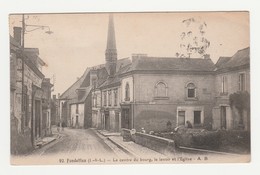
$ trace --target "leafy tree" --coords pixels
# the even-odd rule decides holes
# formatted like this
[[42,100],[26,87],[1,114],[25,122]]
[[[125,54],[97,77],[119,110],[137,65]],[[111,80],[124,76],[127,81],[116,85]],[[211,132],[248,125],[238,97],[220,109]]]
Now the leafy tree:
[[240,91],[232,94],[230,94],[229,99],[231,108],[235,108],[234,107],[238,110],[239,116],[240,117],[239,120],[239,124],[243,124],[243,112],[244,110],[248,112],[250,112],[250,96],[248,92],[244,91]]
[[181,51],[180,53],[178,52],[176,53],[176,57],[186,57],[190,58],[192,56],[190,55],[195,55],[199,57],[203,57],[206,53],[206,51],[210,46],[210,42],[206,37],[206,32],[207,26],[206,22],[205,22],[200,19],[190,18],[182,21],[182,22],[184,26],[184,30],[181,34],[180,36],[181,40],[180,47]]

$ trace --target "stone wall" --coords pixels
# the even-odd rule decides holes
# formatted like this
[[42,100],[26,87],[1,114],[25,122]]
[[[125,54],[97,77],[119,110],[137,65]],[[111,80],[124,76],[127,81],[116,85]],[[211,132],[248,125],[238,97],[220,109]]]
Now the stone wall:
[[167,154],[174,153],[175,151],[175,144],[173,140],[163,138],[152,135],[141,133],[137,132],[136,134],[135,132],[135,143],[139,144],[155,151],[159,152],[163,154]]
[[133,131],[135,130],[122,129],[122,134],[124,142],[125,141],[133,141],[138,144],[153,150],[159,152],[163,154],[167,154],[167,155],[171,154],[175,152],[175,142],[172,140],[156,136],[138,132]]

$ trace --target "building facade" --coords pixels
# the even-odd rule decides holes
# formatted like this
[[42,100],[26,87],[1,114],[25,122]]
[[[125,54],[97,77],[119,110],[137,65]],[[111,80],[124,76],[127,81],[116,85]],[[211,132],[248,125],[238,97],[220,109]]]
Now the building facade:
[[[215,84],[216,102],[213,111],[213,128],[232,129],[239,129],[250,130],[250,107],[249,108],[243,105],[242,106],[243,102],[247,102],[249,106],[250,104],[250,48],[247,48],[240,50],[231,57],[221,57],[216,64],[217,70],[216,68]],[[232,107],[231,101],[233,97],[237,97],[236,103],[240,102],[241,103],[239,106],[233,105]]]
[[11,68],[10,66],[11,74],[10,78],[11,80],[11,94],[10,100],[11,108],[11,154],[22,154],[27,152],[31,150],[36,146],[37,142],[47,135],[51,133],[50,128],[50,109],[49,105],[50,95],[50,89],[47,89],[52,86],[47,80],[41,71],[41,67],[45,64],[39,56],[39,49],[35,48],[22,48],[21,43],[21,36],[22,28],[18,27],[14,27],[14,35],[10,37],[10,58]]
[[[105,64],[96,66],[91,68],[70,88],[65,93],[69,92],[84,96],[83,101],[78,98],[74,103],[84,102],[84,121],[88,121],[88,127],[93,127],[118,132],[123,128],[141,130],[143,127],[147,132],[152,131],[163,131],[168,129],[169,123],[172,128],[180,126],[185,126],[189,123],[195,128],[218,129],[241,129],[248,130],[250,121],[250,105],[244,104],[245,108],[241,111],[238,106],[234,93],[245,92],[250,100],[249,48],[241,50],[232,57],[227,57],[221,58],[215,65],[207,54],[204,58],[183,58],[149,57],[145,54],[134,54],[131,58],[117,59],[117,54],[116,41],[113,17],[110,14],[108,25],[108,29],[107,44],[105,54]],[[67,100],[77,98],[68,95]],[[230,105],[233,97],[235,100]],[[81,90],[88,88],[88,91]],[[91,100],[86,103],[86,99]],[[70,116],[75,115],[70,112]]]

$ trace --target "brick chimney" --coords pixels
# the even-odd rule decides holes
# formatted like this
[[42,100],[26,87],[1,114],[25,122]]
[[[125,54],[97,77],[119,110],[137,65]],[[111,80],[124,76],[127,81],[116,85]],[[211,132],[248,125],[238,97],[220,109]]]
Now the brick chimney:
[[15,27],[13,28],[14,36],[15,41],[19,43],[19,45],[23,44],[21,43],[22,39],[22,28],[20,27]]

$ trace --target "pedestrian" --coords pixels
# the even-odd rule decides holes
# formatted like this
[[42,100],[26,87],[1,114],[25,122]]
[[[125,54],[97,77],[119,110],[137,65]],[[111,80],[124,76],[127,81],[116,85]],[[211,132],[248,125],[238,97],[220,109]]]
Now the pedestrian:
[[64,131],[65,123],[63,120],[62,125],[62,131]]
[[187,126],[187,128],[193,128],[191,123],[188,119],[186,122]]

